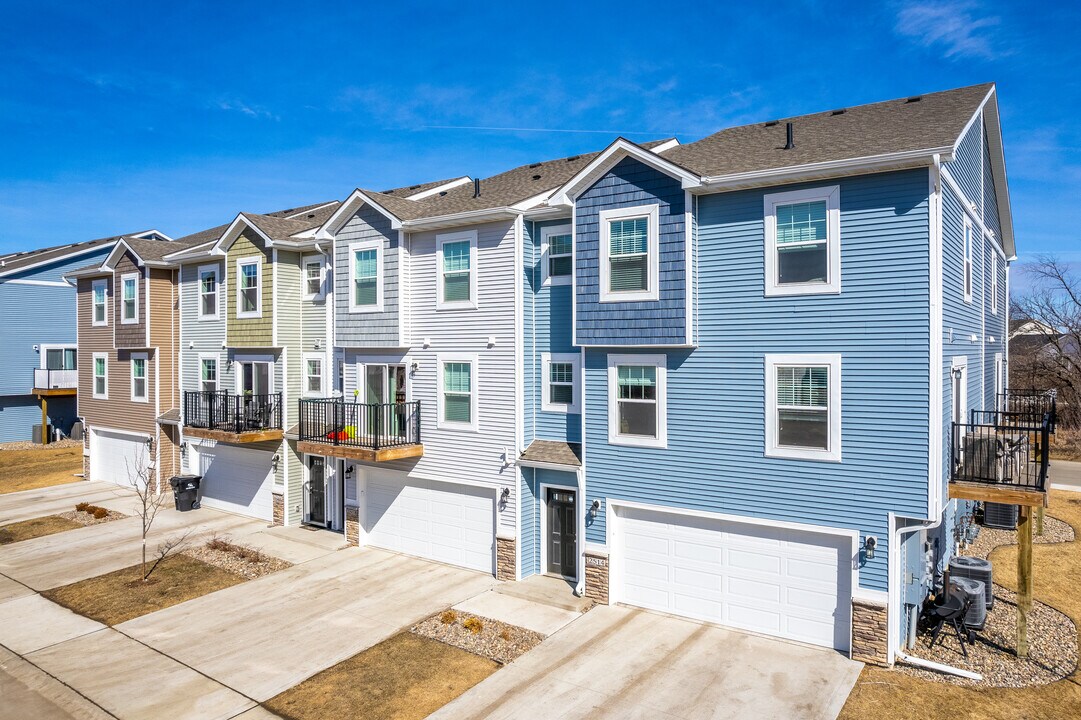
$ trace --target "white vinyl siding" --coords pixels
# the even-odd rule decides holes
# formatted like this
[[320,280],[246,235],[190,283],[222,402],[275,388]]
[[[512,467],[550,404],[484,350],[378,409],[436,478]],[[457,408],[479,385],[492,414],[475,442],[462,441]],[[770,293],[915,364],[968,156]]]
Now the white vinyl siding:
[[198,268],[198,291],[199,297],[198,306],[199,320],[217,320],[219,316],[219,283],[218,268],[215,264],[211,266],[202,266]]
[[107,303],[107,290],[108,280],[101,279],[92,281],[92,310],[93,314],[92,321],[93,326],[108,326]]
[[121,275],[121,320],[122,324],[137,324],[139,318],[138,303],[138,274],[134,273]]
[[349,245],[350,269],[350,312],[382,312],[384,308],[383,279],[383,245],[381,240],[370,240]]
[[659,299],[659,208],[656,204],[638,207],[604,210],[599,213],[600,231],[600,263],[601,275],[600,302],[653,301]]
[[766,373],[766,434],[765,455],[773,457],[834,461],[841,461],[841,359],[839,355],[807,354],[803,355],[767,355],[765,359]]
[[262,260],[259,256],[250,258],[242,258],[238,260],[237,285],[237,318],[256,318],[261,317],[261,268]]
[[667,389],[666,355],[639,355],[608,355],[609,444],[663,448],[667,446],[667,419],[666,415]]
[[437,236],[437,287],[437,309],[477,309],[477,231],[467,231]]
[[839,185],[795,191],[768,194],[764,195],[765,231],[765,295],[797,295],[839,293],[841,288],[840,265],[841,261]]

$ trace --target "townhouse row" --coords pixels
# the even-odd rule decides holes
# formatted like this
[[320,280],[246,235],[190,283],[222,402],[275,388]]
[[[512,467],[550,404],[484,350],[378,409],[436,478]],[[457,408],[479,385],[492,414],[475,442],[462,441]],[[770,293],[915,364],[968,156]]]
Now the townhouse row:
[[512,582],[540,574],[566,579],[567,591],[836,649],[871,662],[891,663],[911,616],[954,551],[956,519],[971,511],[971,501],[951,498],[950,428],[976,409],[993,409],[1003,387],[1009,262],[1015,252],[994,87],[984,85],[724,130],[694,143],[615,141],[601,152],[534,163],[485,179],[462,177],[385,191],[355,190],[346,199],[269,214],[240,213],[231,223],[171,242],[123,238],[104,262],[68,274],[78,290],[79,412],[87,427],[85,471],[90,479],[124,483],[142,471],[163,482],[179,472],[202,475],[202,505],[287,525],[308,524],[344,533],[348,540],[469,568]]

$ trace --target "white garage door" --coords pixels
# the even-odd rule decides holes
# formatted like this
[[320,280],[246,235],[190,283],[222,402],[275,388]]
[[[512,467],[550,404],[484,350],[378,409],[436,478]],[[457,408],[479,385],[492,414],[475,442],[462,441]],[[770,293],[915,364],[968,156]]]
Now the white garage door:
[[494,490],[448,483],[438,483],[407,479],[402,474],[368,472],[365,499],[365,527],[370,545],[485,572],[493,572],[495,535]]
[[620,507],[617,511],[617,555],[614,559],[620,602],[756,632],[847,651],[850,643],[851,589],[851,539],[847,537]]
[[92,480],[108,482],[128,486],[132,484],[134,477],[148,470],[150,461],[146,438],[124,433],[95,429],[91,431],[90,444],[90,471]]
[[194,472],[203,476],[200,489],[202,506],[222,510],[269,521],[273,519],[272,487],[273,483],[272,460],[274,453],[220,444],[199,444],[192,447],[195,457],[192,467]]

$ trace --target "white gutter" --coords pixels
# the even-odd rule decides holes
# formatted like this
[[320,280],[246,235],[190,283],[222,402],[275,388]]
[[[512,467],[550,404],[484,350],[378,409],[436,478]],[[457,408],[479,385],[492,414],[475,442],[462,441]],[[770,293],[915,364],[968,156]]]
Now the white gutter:
[[496,207],[441,216],[431,217],[402,222],[403,229],[420,230],[429,227],[437,227],[449,224],[459,224],[482,221],[487,219],[494,220],[516,217],[520,212],[508,207]]
[[902,652],[897,652],[898,659],[909,664],[926,669],[979,681],[983,681],[983,676],[979,674],[951,666],[908,655]]

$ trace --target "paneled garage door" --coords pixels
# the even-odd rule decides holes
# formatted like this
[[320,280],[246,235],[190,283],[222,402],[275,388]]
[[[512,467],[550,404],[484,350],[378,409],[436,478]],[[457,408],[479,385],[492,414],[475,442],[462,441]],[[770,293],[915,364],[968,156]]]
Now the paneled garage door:
[[756,632],[847,651],[850,644],[851,606],[851,537],[687,516],[653,510],[617,508],[617,555],[613,560],[619,602]]
[[410,479],[399,473],[368,471],[365,498],[365,527],[370,545],[450,564],[486,572],[493,572],[495,533],[494,490],[449,483],[440,483]]
[[105,430],[93,429],[90,438],[90,472],[92,480],[115,483],[119,485],[130,486],[135,476],[149,467],[149,458],[146,438],[130,434]]
[[206,507],[218,509],[250,517],[271,521],[273,517],[272,487],[273,483],[272,460],[274,452],[241,448],[229,445],[210,443],[191,446],[195,456],[192,466],[195,473],[203,476],[201,483],[201,504]]

